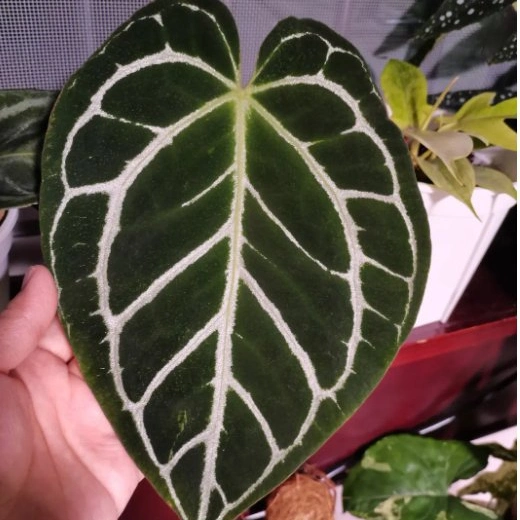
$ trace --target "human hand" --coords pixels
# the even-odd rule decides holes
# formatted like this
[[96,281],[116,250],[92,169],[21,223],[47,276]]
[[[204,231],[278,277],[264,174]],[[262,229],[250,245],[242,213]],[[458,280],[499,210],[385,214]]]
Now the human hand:
[[0,316],[0,520],[102,520],[117,519],[129,500],[142,475],[126,453],[83,379],[57,317],[57,292],[51,275],[46,268],[39,266],[31,269],[26,276],[23,289]]

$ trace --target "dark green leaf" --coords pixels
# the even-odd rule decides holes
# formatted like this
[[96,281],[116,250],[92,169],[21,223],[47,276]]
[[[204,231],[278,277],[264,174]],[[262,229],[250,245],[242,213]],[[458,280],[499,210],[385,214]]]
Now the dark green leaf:
[[396,49],[408,43],[423,24],[435,13],[442,3],[443,0],[415,0],[401,17],[401,18],[391,25],[392,29],[385,37],[380,46],[374,51],[374,55],[383,57],[387,53]]
[[5,90],[0,92],[0,209],[14,207],[26,206],[37,202],[40,179],[40,159],[44,136],[50,111],[57,95],[55,92],[28,90]]
[[[485,92],[489,92],[490,89],[467,90],[448,92],[445,97],[440,106],[442,108],[453,112],[457,110],[470,99]],[[496,93],[491,105],[497,104],[502,101],[516,97],[516,91],[505,89],[498,91],[494,88],[492,90]],[[433,104],[439,96],[439,94],[428,95],[428,103]]]
[[497,92],[497,96],[502,92],[510,94],[509,97],[516,96],[517,74],[517,67],[516,63],[503,73],[496,77],[491,89],[487,89]]
[[488,450],[468,443],[456,441],[443,441],[411,435],[393,435],[380,440],[366,451],[360,464],[350,470],[344,483],[343,495],[345,510],[363,518],[383,519],[387,520],[398,518],[403,520],[430,519],[463,520],[481,520],[497,517],[491,511],[478,508],[449,494],[449,486],[457,480],[469,478],[485,467],[488,459]]
[[437,11],[420,29],[415,36],[416,39],[430,39],[433,37],[437,37],[444,33],[461,28],[479,21],[491,15],[504,9],[505,6],[512,4],[515,0],[499,0],[495,1],[487,0],[445,0]]
[[517,58],[517,36],[516,32],[513,34],[511,34],[502,47],[491,57],[490,62],[493,64],[516,60]]
[[239,75],[237,30],[225,6],[210,0],[160,0],[142,9],[107,42],[66,85],[52,115],[44,152],[41,218],[45,254],[60,287],[60,312],[84,375],[130,453],[159,492],[185,518],[204,520],[233,518],[294,471],[355,409],[378,381],[413,324],[424,285],[429,253],[426,220],[402,134],[389,120],[362,58],[349,43],[318,22],[286,19],[273,30],[261,48],[255,80],[243,89]]
[[449,79],[488,63],[492,58],[506,43],[511,35],[516,33],[516,13],[512,7],[507,7],[487,17],[479,22],[474,30],[470,31],[447,52],[442,55],[438,63],[434,65],[430,73],[431,77],[439,78],[440,77]]

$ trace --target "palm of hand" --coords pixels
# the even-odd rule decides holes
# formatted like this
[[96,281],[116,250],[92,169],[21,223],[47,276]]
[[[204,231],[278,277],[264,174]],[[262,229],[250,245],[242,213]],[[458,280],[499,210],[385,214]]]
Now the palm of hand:
[[0,319],[0,452],[0,520],[25,520],[38,518],[44,520],[94,519],[99,520],[117,519],[142,476],[126,453],[82,378],[69,346],[56,317],[56,291],[49,273],[43,268],[35,268],[22,292]]

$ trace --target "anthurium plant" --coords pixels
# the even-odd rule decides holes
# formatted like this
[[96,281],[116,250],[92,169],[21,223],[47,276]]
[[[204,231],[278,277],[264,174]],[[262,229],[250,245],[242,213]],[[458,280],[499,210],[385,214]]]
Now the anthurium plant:
[[407,142],[412,160],[416,169],[423,173],[433,184],[460,200],[473,211],[471,199],[475,185],[500,193],[507,193],[516,199],[516,192],[512,180],[503,172],[493,167],[476,164],[472,161],[473,154],[488,147],[499,147],[505,150],[517,151],[516,132],[507,125],[505,120],[516,118],[517,112],[517,99],[512,98],[493,105],[494,93],[490,92],[481,93],[467,100],[457,112],[450,114],[439,110],[440,104],[452,86],[452,81],[432,106],[427,100],[428,91],[426,78],[421,70],[413,65],[399,60],[389,60],[381,75],[381,86],[393,120],[401,129]]
[[0,94],[0,222],[7,208],[28,206],[37,203],[40,181],[40,163],[41,151],[49,114],[56,97],[56,93],[51,91],[25,90],[2,90]]
[[185,519],[232,519],[286,478],[350,416],[379,381],[414,322],[423,291],[429,260],[428,227],[409,155],[398,128],[389,119],[363,58],[351,44],[319,22],[289,18],[280,22],[262,44],[254,77],[246,87],[241,85],[238,32],[228,8],[216,0],[159,0],[140,10],[111,37],[65,85],[51,115],[43,153],[40,215],[45,256],[59,287],[61,317],[83,373],[129,453],[162,496]]
[[[398,434],[384,437],[366,450],[361,461],[348,472],[343,489],[344,508],[361,518],[377,520],[414,519],[496,520],[516,505],[516,447],[510,450],[496,444],[475,445],[469,442],[453,440],[444,441],[415,435]],[[490,455],[506,461],[497,472],[482,473],[473,483],[461,489],[456,494],[450,487],[459,480],[473,478],[486,467]],[[473,495],[484,491],[490,493],[494,499],[485,503],[480,502]]]

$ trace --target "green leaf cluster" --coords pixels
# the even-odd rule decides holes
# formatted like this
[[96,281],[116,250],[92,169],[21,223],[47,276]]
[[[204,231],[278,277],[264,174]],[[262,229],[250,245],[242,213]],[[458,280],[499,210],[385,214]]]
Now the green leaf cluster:
[[381,75],[381,86],[393,120],[402,131],[409,148],[410,154],[415,167],[439,188],[451,194],[464,203],[474,212],[470,198],[476,185],[498,193],[505,193],[516,199],[516,191],[512,181],[498,166],[475,164],[472,159],[474,151],[492,147],[499,147],[505,150],[517,151],[516,132],[509,127],[505,120],[515,118],[517,113],[517,97],[492,105],[495,96],[494,92],[481,93],[466,101],[458,111],[449,115],[438,109],[454,82],[450,83],[433,105],[427,102],[427,79],[419,68],[401,60],[389,60]]
[[[516,462],[507,462],[507,467],[494,474],[478,479],[472,487],[465,488],[456,496],[450,493],[450,486],[458,480],[471,478],[484,468],[490,455],[507,459],[516,459],[516,449],[509,450],[497,445],[477,445],[455,440],[443,441],[415,435],[401,434],[387,436],[367,449],[360,463],[350,470],[344,483],[343,496],[345,510],[363,518],[375,520],[414,520],[418,518],[452,520],[481,520],[498,519],[511,503],[512,492],[517,490],[511,483],[516,479]],[[498,500],[485,506],[468,499],[467,495],[482,491],[490,492]]]

